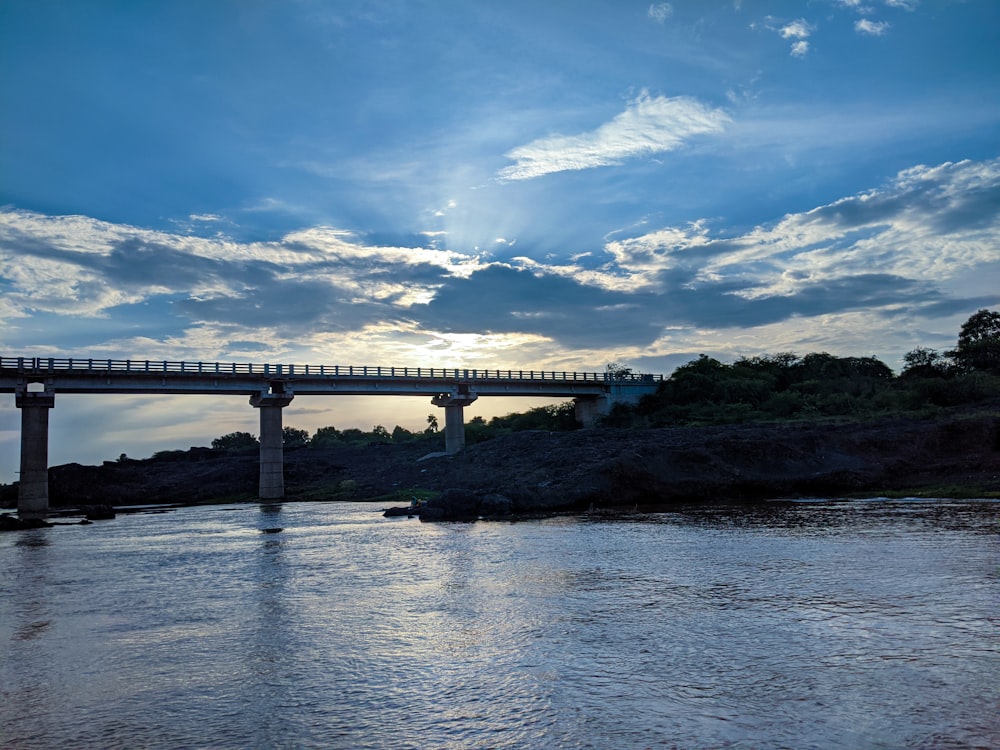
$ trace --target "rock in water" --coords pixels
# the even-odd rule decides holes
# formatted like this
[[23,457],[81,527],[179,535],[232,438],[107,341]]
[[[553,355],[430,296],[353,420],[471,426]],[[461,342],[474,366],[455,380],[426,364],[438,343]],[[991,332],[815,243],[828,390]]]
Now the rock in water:
[[115,519],[116,513],[112,506],[105,504],[82,506],[81,508],[87,520],[102,520]]
[[22,519],[12,514],[0,514],[0,531],[9,531],[30,529],[47,528],[52,527],[54,524],[48,522],[43,519],[38,519],[32,518]]

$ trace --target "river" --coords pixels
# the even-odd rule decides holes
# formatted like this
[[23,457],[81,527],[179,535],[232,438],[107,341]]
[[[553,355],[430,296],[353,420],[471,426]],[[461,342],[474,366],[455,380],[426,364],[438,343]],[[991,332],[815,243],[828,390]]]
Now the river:
[[114,520],[0,534],[0,748],[563,748],[1000,748],[1000,542],[996,501],[806,501],[802,502],[691,508],[630,520],[563,518],[514,523],[436,524],[381,516],[374,505],[322,503],[207,506],[123,514]]

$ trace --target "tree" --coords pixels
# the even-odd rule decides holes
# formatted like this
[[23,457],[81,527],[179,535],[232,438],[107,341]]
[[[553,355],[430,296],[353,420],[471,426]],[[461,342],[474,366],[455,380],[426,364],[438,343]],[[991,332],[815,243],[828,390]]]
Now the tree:
[[214,450],[235,451],[243,451],[255,449],[259,447],[258,439],[253,435],[245,432],[234,432],[223,436],[213,439],[211,446]]
[[373,427],[372,432],[373,437],[377,440],[383,440],[387,441],[391,440],[391,435],[384,426],[379,424]]
[[282,440],[284,448],[296,448],[303,447],[309,443],[309,436],[307,430],[298,429],[293,427],[285,426],[282,431]]
[[325,446],[335,444],[341,442],[341,434],[334,426],[326,426],[317,429],[310,441],[310,445],[314,447]]
[[619,362],[611,362],[606,365],[605,370],[606,378],[612,380],[626,380],[632,376],[632,369]]
[[428,426],[424,432],[428,434],[432,434],[438,431],[439,427],[438,419],[435,414],[431,414],[427,416],[427,422]]
[[340,432],[341,439],[344,443],[353,444],[360,444],[370,442],[371,435],[358,428],[346,428]]
[[396,424],[391,434],[391,438],[394,443],[402,443],[411,440],[414,436],[412,432]]
[[697,359],[677,367],[666,382],[664,391],[672,401],[683,402],[712,401],[720,399],[721,384],[728,378],[730,367],[702,353]]
[[918,347],[905,354],[903,358],[904,366],[900,376],[911,377],[941,377],[947,374],[947,366],[944,356],[935,349]]
[[956,348],[948,353],[960,370],[968,372],[978,370],[1000,374],[1000,312],[982,309],[972,315],[962,326],[959,334]]

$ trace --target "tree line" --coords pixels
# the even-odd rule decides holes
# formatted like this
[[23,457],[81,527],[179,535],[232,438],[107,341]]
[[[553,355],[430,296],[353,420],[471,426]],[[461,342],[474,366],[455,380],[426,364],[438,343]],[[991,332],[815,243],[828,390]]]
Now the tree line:
[[[648,427],[826,418],[867,418],[924,411],[1000,399],[1000,312],[983,309],[972,315],[961,327],[955,348],[944,352],[919,346],[905,355],[899,376],[875,356],[839,357],[823,352],[800,356],[790,351],[742,358],[728,365],[704,354],[678,368],[652,393],[635,404],[616,404],[602,424],[613,427]],[[320,427],[314,434],[292,427],[284,427],[283,442],[288,449],[380,443],[406,443],[433,439],[439,429],[437,418],[429,414],[427,428],[415,433],[398,425],[391,431],[378,424],[369,431],[353,428]],[[466,442],[475,443],[520,430],[562,431],[578,429],[572,401],[489,419],[477,415],[466,423]],[[230,451],[257,450],[258,439],[248,432],[235,432],[212,440],[212,449]],[[607,366],[611,375],[631,372],[625,366],[614,362]]]
[[[311,435],[305,430],[289,426],[283,427],[283,447],[287,449],[369,445],[373,443],[392,444],[439,441],[439,424],[436,415],[428,415],[426,430],[414,432],[397,425],[390,432],[382,425],[376,425],[369,431],[353,428],[338,429],[333,426],[320,427]],[[487,421],[483,416],[475,416],[465,424],[466,444],[479,442],[515,431],[532,430],[564,431],[576,428],[574,403],[568,403],[539,407],[523,412],[494,417]],[[259,446],[258,438],[249,432],[234,432],[214,439],[211,445],[214,450],[237,452],[258,450]]]
[[733,423],[751,421],[828,418],[865,418],[926,411],[944,407],[972,404],[1000,397],[1000,313],[984,309],[974,314],[962,325],[955,348],[944,352],[920,346],[904,355],[904,366],[898,376],[878,357],[839,357],[823,352],[799,356],[791,351],[739,359],[730,365],[704,355],[680,367],[652,394],[633,405],[616,405],[604,423],[611,426],[658,426]]

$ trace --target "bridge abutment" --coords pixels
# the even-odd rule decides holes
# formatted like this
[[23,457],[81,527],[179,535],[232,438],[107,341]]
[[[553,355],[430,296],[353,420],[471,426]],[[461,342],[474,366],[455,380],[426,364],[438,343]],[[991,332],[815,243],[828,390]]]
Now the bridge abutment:
[[49,500],[48,469],[48,442],[49,410],[54,407],[54,393],[49,390],[38,392],[19,389],[15,397],[17,408],[21,409],[21,446],[18,500],[18,515],[22,518],[43,518],[48,514]]
[[585,429],[596,427],[600,418],[607,415],[610,411],[611,406],[610,397],[606,396],[578,398],[573,399],[574,405],[575,417],[578,423]]
[[259,490],[258,495],[260,500],[270,500],[284,498],[283,459],[283,436],[282,409],[291,402],[293,394],[266,392],[251,397],[250,404],[259,410],[260,416]]

